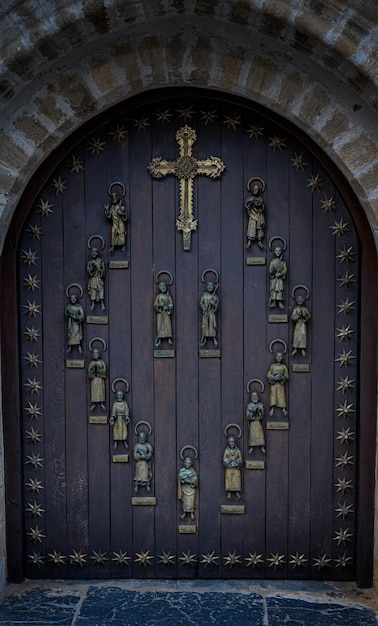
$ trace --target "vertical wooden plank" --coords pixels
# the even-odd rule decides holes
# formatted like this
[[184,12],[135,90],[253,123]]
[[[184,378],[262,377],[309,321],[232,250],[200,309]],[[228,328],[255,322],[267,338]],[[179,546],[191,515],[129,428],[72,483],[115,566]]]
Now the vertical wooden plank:
[[[245,574],[251,577],[260,577],[264,575],[265,567],[266,520],[266,466],[273,461],[267,442],[266,423],[268,419],[268,392],[266,380],[267,360],[267,326],[266,322],[268,297],[266,280],[270,215],[272,208],[267,201],[267,189],[262,194],[265,205],[265,237],[263,241],[264,248],[260,249],[254,242],[249,249],[246,249],[248,220],[245,203],[251,193],[247,188],[248,181],[256,176],[267,183],[266,162],[266,140],[262,130],[260,135],[249,137],[246,132],[243,180],[243,195],[240,209],[243,213],[244,281],[244,299],[243,303],[244,313],[243,333],[244,349],[243,399],[243,421],[245,448],[245,462],[264,463],[265,469],[244,469],[244,475],[246,511],[245,546],[245,557],[252,555],[260,555],[256,565],[249,561],[245,561]],[[259,400],[263,404],[265,413],[262,425],[265,435],[265,443],[266,455],[257,447],[249,454],[249,425],[246,415],[246,409],[251,397],[246,388],[251,379],[260,379],[265,387],[263,392],[260,383],[255,382],[250,385],[250,390],[258,392]],[[249,118],[251,124],[264,129],[265,123],[259,117],[253,116]],[[260,259],[253,265],[247,265],[247,258]]]
[[[132,344],[132,372],[133,408],[132,428],[139,419],[150,421],[153,414],[153,396],[154,388],[152,350],[153,342],[153,321],[152,306],[153,278],[152,244],[151,177],[147,169],[151,151],[151,141],[150,130],[137,130],[133,128],[130,133],[130,137],[133,153],[130,165],[130,181],[138,180],[140,184],[132,185],[130,200],[133,210],[133,223],[131,247],[131,291],[132,295],[131,316]],[[144,578],[153,576],[153,560],[147,560],[146,567],[137,555],[149,553],[149,557],[154,554],[154,507],[134,506],[132,511],[133,521],[132,529],[134,557],[133,576]]]

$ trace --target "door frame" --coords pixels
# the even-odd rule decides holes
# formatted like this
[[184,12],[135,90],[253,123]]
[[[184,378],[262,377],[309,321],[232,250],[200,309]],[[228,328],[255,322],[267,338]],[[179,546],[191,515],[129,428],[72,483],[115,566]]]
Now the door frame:
[[[5,242],[1,262],[1,302],[2,392],[4,437],[7,551],[7,576],[9,582],[20,582],[24,579],[23,560],[24,547],[23,540],[22,476],[23,472],[21,415],[19,370],[20,358],[18,347],[19,326],[18,313],[18,290],[16,253],[20,234],[31,205],[56,167],[81,138],[122,113],[177,95],[177,89],[168,88],[147,92],[109,109],[83,125],[60,145],[37,170],[25,189],[14,214]],[[360,347],[358,362],[360,376],[357,477],[356,582],[360,587],[370,587],[373,583],[374,561],[374,516],[375,494],[376,438],[376,369],[377,347],[376,311],[378,302],[376,281],[377,271],[377,257],[374,237],[364,211],[348,181],[327,155],[304,132],[264,107],[245,99],[207,90],[182,88],[181,97],[199,96],[248,107],[267,117],[307,145],[326,170],[340,191],[354,220],[360,243],[361,278],[360,285]]]

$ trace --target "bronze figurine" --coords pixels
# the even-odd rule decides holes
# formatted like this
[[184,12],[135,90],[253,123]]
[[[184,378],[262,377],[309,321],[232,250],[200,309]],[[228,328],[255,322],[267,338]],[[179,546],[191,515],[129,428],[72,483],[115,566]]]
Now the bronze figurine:
[[83,308],[79,302],[78,304],[78,296],[72,292],[70,295],[70,290],[73,286],[79,288],[80,298],[83,296],[83,290],[81,286],[73,283],[68,286],[66,290],[66,295],[70,300],[65,309],[65,316],[67,320],[67,341],[68,347],[67,352],[71,353],[72,347],[77,346],[79,354],[83,353],[81,343],[83,339],[83,324],[85,320],[85,316]]
[[113,446],[115,450],[119,442],[123,442],[125,448],[128,448],[127,438],[128,436],[128,425],[130,421],[128,402],[124,398],[124,391],[119,388],[116,392],[116,399],[113,403],[109,422],[112,427],[113,439]]
[[[270,411],[270,416],[273,416],[275,408],[276,407],[280,408],[285,416],[287,415],[285,386],[289,378],[288,369],[283,362],[283,352],[278,351],[275,356],[275,362],[271,364],[267,374],[267,378],[270,385],[269,403]],[[286,354],[287,348],[286,343],[281,340],[273,340],[270,345],[270,351],[272,354],[272,346],[275,341],[278,341],[284,345],[284,351]]]
[[186,446],[181,450],[180,455],[183,460],[183,465],[180,469],[178,475],[178,498],[182,504],[182,509],[181,520],[188,516],[193,520],[195,516],[196,493],[198,486],[198,476],[193,467],[193,462],[190,456],[183,457],[183,451],[188,448],[195,450],[195,459],[198,455],[196,449],[192,446]]
[[135,462],[134,485],[134,491],[138,493],[139,487],[145,487],[148,493],[151,491],[152,470],[152,464],[151,460],[153,455],[153,447],[147,440],[147,435],[146,431],[142,430],[138,432],[138,426],[144,422],[149,428],[149,434],[151,434],[152,430],[149,423],[140,421],[135,426],[134,430],[138,437],[138,443],[135,444],[133,451],[133,457]]
[[[296,305],[292,312],[291,319],[295,322],[294,328],[292,348],[293,347],[292,353],[293,357],[300,349],[302,356],[306,356],[307,340],[307,329],[306,325],[311,319],[311,315],[304,303],[304,298],[301,294],[296,297]],[[292,291],[292,297],[295,298],[295,290],[301,287],[306,290],[306,299],[309,299],[309,289],[303,285],[296,285]]]
[[[107,374],[107,368],[105,363],[101,358],[101,353],[98,348],[94,348],[92,354],[92,359],[89,364],[87,376],[90,381],[90,391],[91,405],[90,409],[91,413],[95,409],[97,404],[100,404],[103,411],[106,411],[105,400],[106,400],[105,381]],[[94,341],[98,341],[102,342],[104,350],[106,350],[106,344],[103,339],[96,337],[89,342],[89,350],[92,351],[92,346]]]
[[256,177],[250,179],[247,184],[247,190],[253,194],[245,200],[245,206],[248,216],[247,239],[247,248],[251,247],[252,243],[257,242],[258,247],[262,249],[264,248],[263,240],[265,236],[265,204],[263,199],[261,196],[265,189],[265,182],[260,178]]
[[[104,205],[106,218],[111,222],[111,245],[108,252],[112,253],[115,247],[120,247],[122,252],[124,252],[126,248],[126,224],[128,219],[128,215],[123,200],[125,196],[126,190],[125,186],[119,182],[114,182],[109,185],[108,193],[111,199],[110,201]],[[121,195],[112,189],[117,186],[121,188],[122,192]]]
[[168,289],[166,282],[158,280],[161,274],[168,274],[170,278],[169,286],[171,286],[173,282],[173,277],[171,273],[166,270],[163,270],[156,275],[156,281],[159,291],[155,298],[154,305],[154,309],[156,316],[156,330],[155,347],[160,347],[162,339],[167,339],[169,345],[173,345],[172,334],[172,325],[171,318],[174,306],[173,301]]
[[[246,412],[246,416],[249,426],[249,439],[248,443],[249,447],[249,454],[251,454],[255,447],[260,447],[261,451],[266,455],[265,436],[262,424],[265,412],[263,404],[259,399],[259,394],[255,391],[250,392],[250,385],[253,380],[250,380],[247,385],[247,390],[250,395],[250,401],[247,405]],[[256,382],[260,382],[262,393],[264,390],[264,385],[262,381],[256,379]]]
[[[285,281],[288,270],[287,264],[283,256],[283,252],[281,247],[277,246],[274,249],[274,256],[269,265],[270,288],[269,307],[272,308],[277,306],[282,309],[284,308],[284,291]],[[284,251],[286,248],[286,242],[280,237],[273,237],[269,243],[269,248],[271,251],[271,244],[274,239],[281,239],[284,244]]]
[[[241,500],[241,467],[243,463],[243,458],[240,449],[236,444],[234,436],[230,435],[228,438],[228,444],[223,453],[223,464],[225,468],[225,489],[227,494],[227,498],[231,500],[232,494],[235,494],[237,499]],[[225,433],[226,437],[229,426],[238,426],[230,423],[225,429]],[[239,436],[241,436],[241,430],[239,426]]]
[[218,346],[217,333],[217,322],[216,315],[219,309],[220,303],[219,298],[216,293],[219,286],[219,280],[218,273],[212,269],[207,269],[202,274],[201,280],[204,284],[206,273],[211,272],[215,275],[215,283],[209,280],[206,285],[206,289],[200,299],[200,308],[202,316],[201,323],[201,338],[200,345],[205,347],[207,339],[211,338],[214,342],[214,346]]
[[88,292],[91,303],[90,308],[92,312],[98,302],[101,306],[101,310],[105,310],[104,295],[104,288],[105,266],[103,259],[100,257],[100,253],[97,247],[92,248],[90,246],[92,239],[96,238],[102,241],[102,250],[106,244],[101,236],[96,235],[89,238],[88,243],[88,247],[91,251],[91,258],[87,263],[87,272],[89,277],[88,282]]

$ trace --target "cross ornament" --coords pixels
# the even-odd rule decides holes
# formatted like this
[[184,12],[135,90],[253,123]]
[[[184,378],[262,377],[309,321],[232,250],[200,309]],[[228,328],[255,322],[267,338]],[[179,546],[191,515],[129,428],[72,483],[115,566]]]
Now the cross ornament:
[[180,185],[180,207],[179,216],[176,222],[176,229],[183,232],[183,244],[184,250],[190,250],[191,246],[191,232],[197,230],[198,220],[194,218],[193,209],[193,192],[194,178],[199,174],[203,174],[212,178],[216,178],[220,176],[225,168],[223,161],[218,157],[211,156],[204,160],[196,160],[192,153],[193,145],[197,138],[196,131],[187,125],[185,125],[176,132],[176,140],[179,146],[179,157],[174,161],[168,161],[160,157],[154,157],[148,167],[149,171],[154,178],[160,179],[169,174],[173,174],[179,179]]

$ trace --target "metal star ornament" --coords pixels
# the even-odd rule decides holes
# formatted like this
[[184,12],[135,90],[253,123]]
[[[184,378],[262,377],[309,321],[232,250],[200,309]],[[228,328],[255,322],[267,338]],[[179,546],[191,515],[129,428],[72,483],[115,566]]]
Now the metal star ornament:
[[337,518],[341,517],[344,521],[349,514],[350,516],[353,512],[354,514],[353,508],[353,504],[349,504],[345,501],[342,503],[338,503],[338,507],[334,510],[337,514]]
[[275,571],[278,568],[282,568],[285,563],[286,563],[285,559],[285,555],[280,555],[278,552],[274,554],[272,552],[270,557],[267,559],[270,563],[269,562],[269,567],[274,567]]
[[101,550],[97,551],[97,553],[94,549],[92,552],[92,556],[90,557],[96,567],[105,566],[106,561],[110,560],[106,557],[106,552],[102,552]]
[[143,566],[145,568],[152,565],[151,561],[155,558],[154,557],[150,555],[150,550],[144,551],[142,550],[140,553],[136,553],[136,557],[133,561],[139,565],[139,567]]
[[30,478],[25,484],[28,490],[32,492],[33,493],[37,493],[38,495],[40,491],[44,489],[43,485],[41,480],[35,479]]
[[170,113],[169,109],[164,109],[166,110],[161,110],[156,113],[156,120],[163,123],[165,122],[170,123],[172,115],[174,114]]
[[263,136],[263,131],[267,129],[266,128],[256,123],[250,124],[247,130],[247,134],[250,139],[258,138],[262,136]]
[[180,564],[188,568],[189,567],[194,567],[194,566],[197,562],[197,555],[193,554],[189,551],[187,552],[183,552],[181,557],[179,557],[179,560],[182,561]]
[[347,290],[356,282],[355,278],[355,274],[350,274],[348,269],[343,276],[342,274],[338,280],[340,289],[342,287],[346,290]]
[[338,358],[335,359],[335,362],[339,362],[339,367],[347,367],[352,364],[352,362],[356,357],[352,354],[352,350],[345,351],[345,347],[342,352],[343,353],[338,353]]
[[347,247],[344,245],[342,249],[338,249],[338,255],[336,255],[336,258],[340,260],[340,263],[344,263],[349,264],[349,263],[354,261],[355,252],[352,246]]
[[340,342],[347,341],[350,339],[355,331],[351,328],[351,325],[345,326],[343,324],[341,328],[336,328],[337,332],[336,336]]
[[341,313],[345,316],[349,314],[354,310],[355,310],[355,301],[350,301],[349,297],[345,299],[347,300],[343,300],[342,299],[341,304],[337,305],[338,309],[338,313],[342,314]]
[[225,115],[224,118],[223,123],[226,125],[227,129],[231,129],[236,130],[236,127],[241,124],[241,120],[240,122],[241,116],[239,115],[234,114],[232,115]]
[[207,552],[206,554],[202,554],[201,557],[201,564],[204,564],[205,568],[210,567],[214,567],[212,566],[217,565],[217,562],[219,558],[220,557],[216,555],[215,551],[211,551],[213,552]]
[[41,407],[38,406],[38,403],[34,403],[29,402],[27,407],[24,407],[24,408],[26,415],[32,419],[39,419],[40,416],[42,416],[42,411]]
[[40,226],[36,224],[29,224],[27,230],[29,237],[30,237],[34,240],[40,240],[41,237],[43,233],[43,228]]
[[191,120],[195,112],[193,110],[193,105],[192,105],[188,107],[181,106],[178,110],[177,108],[176,112],[179,114],[179,118],[183,118],[185,122],[188,118],[189,119]]
[[241,564],[241,555],[237,555],[235,549],[232,553],[228,551],[227,555],[223,557],[224,559],[224,565],[229,567],[229,569],[231,569],[236,566]]
[[36,430],[32,427],[30,431],[26,431],[25,434],[25,438],[33,444],[40,443],[42,439],[42,435],[38,429]]
[[169,567],[175,564],[175,560],[176,556],[172,554],[170,550],[166,552],[166,551],[163,550],[162,554],[158,556],[158,564],[162,564],[164,568],[165,567]]
[[345,478],[336,478],[337,482],[335,486],[337,492],[341,492],[343,495],[347,493],[353,489],[352,481]]
[[320,201],[320,202],[325,213],[330,212],[328,213],[332,213],[335,211],[336,207],[336,202],[332,195],[329,199],[326,195],[325,199]]
[[51,185],[57,197],[60,193],[62,195],[66,189],[66,181],[62,180],[61,176],[60,175],[57,179],[53,179]]
[[297,551],[295,555],[289,555],[291,556],[291,560],[289,562],[293,569],[298,568],[298,569],[305,566],[305,563],[309,560],[305,558],[304,554],[300,554]]
[[344,529],[340,527],[340,530],[335,532],[335,536],[333,540],[337,541],[337,545],[343,544],[344,545],[349,542],[350,542],[350,539],[353,535],[354,534],[349,532],[349,528]]
[[35,329],[33,325],[32,327],[26,327],[26,329],[23,334],[25,335],[25,340],[29,341],[30,343],[34,342],[38,342],[38,341],[40,337],[40,331],[39,329]]
[[348,452],[346,452],[335,458],[336,461],[335,466],[337,467],[341,467],[344,469],[348,467],[349,465],[353,465],[353,455],[348,455]]
[[35,528],[29,527],[29,532],[26,534],[30,537],[29,541],[31,541],[35,543],[42,543],[43,539],[46,537],[42,529],[39,529],[38,524]]
[[352,558],[351,556],[347,556],[345,552],[343,555],[339,555],[335,560],[336,567],[344,568],[351,564]]
[[38,354],[38,355],[33,352],[34,353],[27,352],[27,355],[23,357],[24,360],[29,367],[30,368],[38,368],[38,367],[40,363],[41,365],[42,361],[39,357],[42,355]]
[[45,559],[44,555],[43,557],[40,552],[33,551],[33,554],[31,554],[27,555],[29,562],[35,567],[40,567],[44,564],[45,560]]
[[21,256],[21,258],[24,264],[25,264],[29,267],[32,265],[36,265],[36,261],[38,260],[37,253],[36,251],[32,251],[30,247],[28,251],[23,250]]
[[204,121],[205,125],[207,125],[209,123],[214,123],[215,119],[217,119],[216,110],[211,110],[209,111],[201,111],[201,120]]
[[281,137],[276,134],[272,135],[274,136],[268,138],[269,142],[269,147],[272,147],[274,153],[277,149],[282,152],[282,149],[287,147],[286,143],[287,139]]
[[349,234],[349,227],[348,229],[349,223],[344,221],[342,217],[339,222],[335,221],[333,226],[330,226],[330,228],[333,232],[332,234],[337,236],[339,239],[341,236],[345,236],[348,232]]
[[353,403],[348,403],[345,399],[344,403],[338,403],[338,406],[336,410],[338,417],[346,419],[346,418],[350,417],[352,413],[356,413],[355,412]]
[[350,444],[353,440],[354,442],[354,435],[355,433],[348,427],[347,429],[343,428],[342,429],[341,431],[337,431],[338,437],[337,435],[336,439],[341,441],[341,444]]
[[134,121],[133,126],[137,128],[138,132],[142,130],[145,131],[146,131],[147,127],[150,126],[149,118],[144,116],[140,117],[142,118],[132,120]]
[[124,125],[120,126],[117,122],[117,126],[109,132],[109,134],[113,140],[117,141],[119,143],[124,140],[127,136],[128,132]]
[[53,552],[48,554],[50,563],[51,561],[55,566],[64,565],[65,563],[66,556],[62,555],[62,551],[57,552],[55,549]]
[[314,566],[319,570],[324,568],[325,567],[331,567],[330,562],[331,564],[331,559],[329,558],[327,554],[321,555],[319,554],[317,558],[313,558]]
[[36,318],[37,315],[41,313],[41,306],[40,304],[36,304],[36,301],[31,302],[27,299],[27,304],[22,306],[25,310],[24,312],[29,316],[27,317],[32,317]]
[[81,158],[74,155],[70,155],[72,156],[68,159],[67,165],[69,169],[70,173],[74,173],[79,174],[81,170],[84,170],[83,161]]
[[37,289],[39,289],[39,285],[40,281],[37,277],[37,275],[31,276],[31,274],[28,274],[28,276],[24,278],[24,287],[26,287],[27,291],[31,291],[33,292]]
[[79,551],[73,550],[73,553],[69,555],[70,561],[71,564],[75,566],[83,568],[83,567],[86,562],[86,554],[84,553],[80,550]]
[[38,214],[39,212],[42,217],[48,217],[48,215],[53,213],[52,209],[54,205],[50,204],[49,200],[47,200],[43,201],[41,198],[39,205],[37,205],[38,210],[39,208]]
[[32,379],[28,378],[27,383],[24,384],[25,390],[32,395],[35,394],[39,395],[40,391],[42,390],[42,386],[40,381],[37,381],[35,377]]
[[320,174],[319,173],[314,176],[313,174],[312,174],[310,179],[307,179],[308,184],[307,187],[311,188],[312,194],[315,190],[319,192],[321,188],[323,185],[323,179],[320,178]]
[[354,382],[355,384],[355,379],[351,379],[348,375],[345,377],[340,377],[340,381],[337,384],[336,391],[341,391],[343,395],[344,394],[353,390],[355,387]]
[[92,139],[88,142],[87,149],[93,155],[99,155],[100,152],[104,150],[104,147],[106,142],[102,141],[100,137],[94,138],[96,137],[92,137]]
[[256,551],[252,553],[250,551],[248,557],[245,557],[245,560],[247,567],[252,567],[253,569],[258,568],[259,568],[264,561],[262,558],[262,554],[258,554]]
[[40,466],[42,469],[44,460],[45,459],[40,457],[40,453],[34,454],[36,453],[34,453],[30,455],[26,455],[26,459],[25,464],[27,465],[31,465],[36,471]]
[[129,562],[131,559],[130,555],[129,557],[126,550],[126,553],[121,550],[117,551],[119,552],[113,552],[114,557],[111,560],[115,562],[116,566],[120,566],[121,567],[129,565]]
[[34,517],[34,518],[38,517],[42,517],[42,513],[46,511],[42,508],[42,504],[38,503],[34,500],[33,502],[29,502],[25,510],[29,517]]
[[310,165],[306,162],[302,152],[299,156],[296,152],[294,158],[291,159],[292,165],[296,170],[297,172],[300,170],[304,171],[307,166]]

